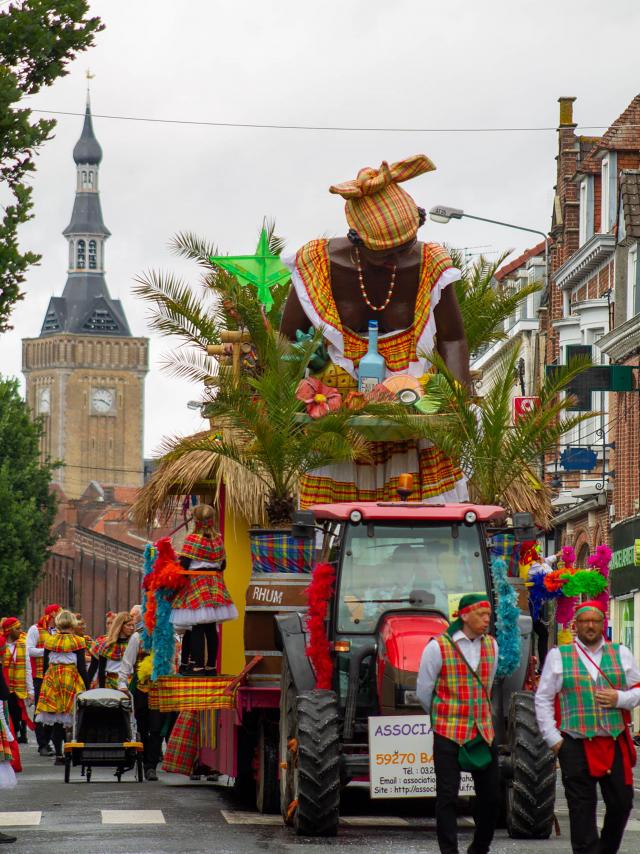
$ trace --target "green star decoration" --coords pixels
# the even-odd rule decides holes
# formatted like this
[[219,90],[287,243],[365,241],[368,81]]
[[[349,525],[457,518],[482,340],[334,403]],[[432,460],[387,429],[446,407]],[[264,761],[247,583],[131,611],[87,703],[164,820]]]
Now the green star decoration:
[[267,231],[263,228],[254,255],[234,256],[210,256],[211,263],[220,267],[235,276],[239,283],[244,286],[251,284],[257,288],[257,297],[267,312],[273,304],[270,288],[282,283],[289,279],[290,273],[278,256],[272,253],[269,246]]

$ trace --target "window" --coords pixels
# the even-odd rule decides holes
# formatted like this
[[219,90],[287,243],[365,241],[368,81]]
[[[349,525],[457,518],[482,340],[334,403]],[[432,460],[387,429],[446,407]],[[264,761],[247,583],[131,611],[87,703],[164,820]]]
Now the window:
[[594,228],[593,217],[593,176],[586,176],[581,180],[579,191],[579,244],[582,245],[592,236]]
[[617,162],[617,157],[615,152],[610,152],[602,159],[601,170],[601,219],[600,232],[605,233],[609,232],[613,226],[615,221],[617,194],[617,178],[616,174]]
[[77,260],[76,267],[79,269],[85,269],[86,263],[86,256],[85,252],[86,248],[86,244],[84,240],[77,240]]
[[97,244],[95,240],[90,240],[88,247],[88,265],[90,270],[95,270],[97,267]]
[[71,269],[74,265],[74,241],[70,239],[69,244],[69,266]]
[[640,313],[640,283],[638,279],[639,270],[638,259],[638,244],[636,243],[630,247],[628,254],[627,273],[627,320]]

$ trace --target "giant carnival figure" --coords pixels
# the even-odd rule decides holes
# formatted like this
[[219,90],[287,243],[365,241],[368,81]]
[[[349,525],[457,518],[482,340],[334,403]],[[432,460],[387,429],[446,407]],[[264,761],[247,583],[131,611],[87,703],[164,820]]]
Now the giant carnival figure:
[[[384,162],[378,170],[368,167],[360,170],[356,179],[330,187],[330,192],[344,197],[348,231],[347,238],[317,239],[306,243],[289,262],[293,285],[284,310],[281,331],[291,340],[313,328],[322,330],[329,361],[316,376],[326,385],[336,387],[344,394],[358,386],[358,365],[369,349],[371,321],[376,321],[379,332],[377,348],[384,360],[383,373],[400,388],[404,379],[409,387],[430,372],[429,354],[435,347],[455,378],[469,385],[469,354],[461,315],[453,284],[461,275],[442,245],[417,241],[417,232],[427,214],[399,184],[436,168],[426,155],[417,155],[390,165]],[[468,498],[465,478],[459,468],[439,450],[426,441],[372,442],[369,461],[334,465],[309,473],[301,483],[301,506],[323,502],[369,500],[395,499],[399,473],[412,472],[414,480],[413,500],[459,502]]]

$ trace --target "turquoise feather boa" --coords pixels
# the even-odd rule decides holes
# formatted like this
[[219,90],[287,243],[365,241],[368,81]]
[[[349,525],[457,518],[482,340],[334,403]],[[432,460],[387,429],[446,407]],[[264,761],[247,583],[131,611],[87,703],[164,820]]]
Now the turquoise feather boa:
[[495,592],[497,599],[496,626],[496,638],[499,650],[497,677],[509,676],[519,666],[521,657],[521,639],[518,621],[520,612],[517,603],[517,597],[515,589],[510,585],[507,576],[507,564],[503,559],[494,557],[491,563],[491,569]]

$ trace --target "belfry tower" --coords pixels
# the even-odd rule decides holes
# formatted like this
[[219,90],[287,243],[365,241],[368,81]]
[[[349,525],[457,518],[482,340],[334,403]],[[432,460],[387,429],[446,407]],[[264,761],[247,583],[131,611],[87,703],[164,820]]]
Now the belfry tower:
[[103,152],[94,134],[88,96],[82,133],[72,152],[76,167],[76,194],[70,223],[62,232],[68,243],[68,266],[67,281],[61,296],[51,298],[39,337],[23,340],[23,369],[26,379],[26,397],[32,411],[43,419],[42,454],[65,463],[57,470],[55,479],[68,498],[78,498],[92,479],[106,485],[143,485],[143,444],[144,378],[148,368],[148,339],[132,337],[121,301],[111,299],[105,278],[105,245],[110,233],[103,221],[99,192],[99,168]]

